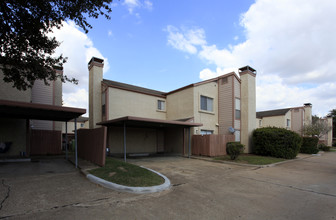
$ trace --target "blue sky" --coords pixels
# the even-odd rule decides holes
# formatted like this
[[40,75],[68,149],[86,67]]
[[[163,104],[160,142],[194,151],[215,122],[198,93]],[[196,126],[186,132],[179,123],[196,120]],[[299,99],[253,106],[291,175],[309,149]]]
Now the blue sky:
[[336,45],[334,41],[336,37],[335,19],[336,3],[332,0],[298,0],[294,1],[250,0],[231,1],[225,0],[202,1],[198,0],[171,1],[137,0],[120,0],[112,3],[111,21],[103,18],[88,20],[93,27],[87,35],[70,21],[64,24],[62,30],[55,30],[54,36],[63,43],[57,51],[68,57],[68,62],[64,67],[65,74],[76,77],[81,81],[78,87],[67,83],[63,87],[64,94],[63,98],[66,105],[87,108],[87,63],[93,55],[105,59],[104,78],[163,91],[170,91],[189,84],[227,73],[248,64],[257,70],[257,111],[298,106],[308,102],[313,103],[313,114],[323,116],[336,106],[336,73],[333,69],[336,65],[335,55]]

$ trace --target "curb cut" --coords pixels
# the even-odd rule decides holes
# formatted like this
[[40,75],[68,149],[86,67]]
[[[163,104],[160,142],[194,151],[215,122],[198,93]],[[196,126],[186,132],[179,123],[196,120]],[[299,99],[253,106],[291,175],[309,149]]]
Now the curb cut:
[[160,192],[169,189],[171,185],[170,181],[167,177],[160,173],[151,169],[141,166],[143,168],[155,173],[163,178],[165,181],[163,184],[155,186],[147,187],[133,187],[121,185],[104,180],[91,174],[86,174],[86,177],[92,182],[107,188],[122,192],[125,192],[139,194],[151,193]]

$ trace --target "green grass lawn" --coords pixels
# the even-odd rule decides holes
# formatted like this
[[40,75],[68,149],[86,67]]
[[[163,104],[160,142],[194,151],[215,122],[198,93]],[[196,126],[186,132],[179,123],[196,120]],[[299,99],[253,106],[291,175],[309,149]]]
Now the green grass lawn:
[[336,152],[336,147],[331,147],[330,150],[332,152]]
[[140,187],[159,185],[164,183],[164,179],[158,175],[148,170],[132,164],[108,157],[107,156],[105,166],[95,169],[89,171],[91,174],[108,181],[118,184],[127,186]]
[[260,165],[265,165],[284,161],[287,159],[270,157],[256,155],[250,154],[241,154],[243,155],[239,155],[239,156],[236,160],[232,160],[231,161],[230,156],[226,155],[227,156],[222,156],[214,158],[216,160],[221,160],[234,162],[247,164]]

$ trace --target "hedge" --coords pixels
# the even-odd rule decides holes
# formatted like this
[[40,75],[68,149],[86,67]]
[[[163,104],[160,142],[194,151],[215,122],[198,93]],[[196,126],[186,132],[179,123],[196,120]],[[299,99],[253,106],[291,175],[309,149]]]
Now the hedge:
[[230,156],[231,160],[233,160],[237,159],[240,154],[241,153],[242,153],[244,149],[244,145],[239,142],[228,142],[226,148],[226,153]]
[[318,145],[318,141],[320,140],[316,137],[303,137],[302,140],[303,138],[302,146],[300,150],[301,153],[311,154],[315,154],[319,152]]
[[267,127],[263,128],[259,128],[254,130],[252,138],[253,138],[253,146],[254,144],[253,152],[258,155],[269,156],[280,158],[291,159],[295,158],[299,152],[302,142],[301,137],[296,133],[292,131],[283,128],[271,127]]

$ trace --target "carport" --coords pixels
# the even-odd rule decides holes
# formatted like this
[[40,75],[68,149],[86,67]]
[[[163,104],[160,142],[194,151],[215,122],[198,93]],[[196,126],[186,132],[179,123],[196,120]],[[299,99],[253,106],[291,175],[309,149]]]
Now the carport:
[[[127,116],[98,123],[96,124],[109,127],[119,127],[123,128],[123,149],[124,159],[126,162],[127,146],[127,135],[126,128],[138,128],[147,129],[145,128],[156,129],[173,128],[183,129],[183,144],[184,146],[185,134],[184,130],[187,130],[188,135],[188,155],[190,158],[191,150],[191,127],[198,127],[204,125],[200,123],[194,123],[192,118],[187,120],[165,120],[149,118],[135,117],[131,116]],[[110,136],[110,131],[109,134]]]
[[[33,119],[40,120],[57,121],[66,122],[66,134],[67,132],[67,122],[73,119],[75,120],[75,148],[76,168],[78,163],[77,154],[77,132],[76,121],[78,117],[86,113],[86,109],[67,107],[50,105],[34,103],[21,102],[4,100],[0,100],[0,118],[22,119],[26,119],[26,129],[27,137],[29,137],[30,125],[29,119]],[[28,140],[26,140],[26,149],[30,149],[30,144]],[[68,160],[68,153],[66,147],[66,157]]]

